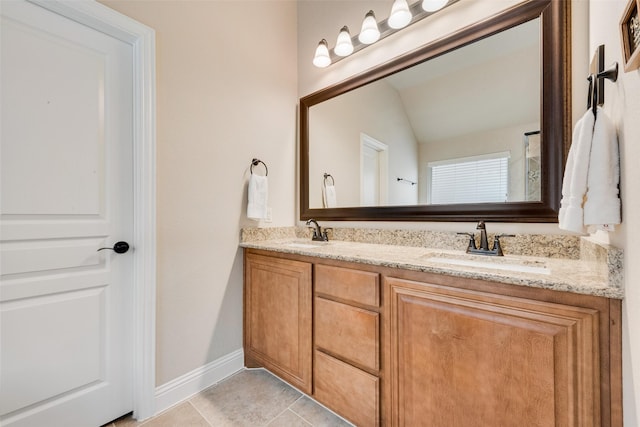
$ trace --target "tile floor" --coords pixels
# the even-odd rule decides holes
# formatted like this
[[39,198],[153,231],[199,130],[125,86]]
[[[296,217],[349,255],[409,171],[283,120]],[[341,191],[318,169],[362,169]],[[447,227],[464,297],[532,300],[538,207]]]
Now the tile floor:
[[127,416],[103,427],[243,427],[265,426],[274,427],[306,427],[311,426],[334,427],[347,427],[351,425],[323,407],[263,369],[252,369],[241,371],[196,395],[188,400],[150,419],[140,423]]

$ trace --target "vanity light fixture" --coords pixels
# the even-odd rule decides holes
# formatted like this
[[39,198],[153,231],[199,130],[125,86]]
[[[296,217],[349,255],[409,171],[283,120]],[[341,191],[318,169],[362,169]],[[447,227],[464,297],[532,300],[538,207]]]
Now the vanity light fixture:
[[322,39],[319,43],[316,49],[315,55],[313,59],[313,63],[316,67],[321,68],[325,68],[331,64],[331,59],[329,55],[328,45],[326,40]]
[[380,33],[376,19],[373,10],[371,10],[365,15],[365,19],[363,21],[361,31],[358,37],[359,41],[364,44],[371,44],[377,41],[380,37]]
[[334,52],[335,54],[342,57],[350,55],[354,49],[349,30],[347,26],[343,26],[337,38],[336,47],[335,45]]
[[443,8],[448,2],[448,0],[423,0],[422,3],[422,9],[428,12],[434,12],[439,10]]
[[399,29],[403,28],[408,25],[413,17],[406,0],[395,0],[392,6],[391,12],[387,22],[389,26],[394,29]]
[[313,64],[319,68],[324,68],[372,44],[441,10],[461,0],[418,0],[411,4],[406,0],[394,0],[391,9],[389,18],[377,23],[374,11],[370,10],[365,16],[360,33],[352,38],[347,26],[343,26],[338,35],[335,48],[329,50],[326,39],[322,39],[317,46],[313,60]]

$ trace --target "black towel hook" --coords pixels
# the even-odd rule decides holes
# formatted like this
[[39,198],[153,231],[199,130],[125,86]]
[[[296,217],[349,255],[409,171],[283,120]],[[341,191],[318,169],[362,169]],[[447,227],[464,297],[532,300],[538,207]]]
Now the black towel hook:
[[618,77],[618,62],[614,62],[614,63],[609,69],[601,71],[597,74],[597,78],[600,79],[605,78],[613,82],[616,82]]
[[262,163],[265,169],[265,176],[268,176],[268,168],[266,164],[267,163],[265,163],[259,159],[255,158],[253,158],[251,163],[250,170],[251,174],[253,174],[253,166],[257,166],[261,163]]
[[594,116],[594,119],[597,115],[598,99],[598,91],[597,76],[593,76],[593,80],[595,81],[592,88],[592,100],[591,104],[592,112]]
[[593,97],[593,92],[594,80],[593,75],[589,75],[587,79],[589,83],[587,99],[587,109],[590,109],[592,105]]
[[590,63],[590,74],[588,78],[589,86],[587,108],[592,110],[595,118],[598,105],[604,105],[605,89],[604,78],[616,83],[618,76],[618,63],[614,62],[606,71],[604,66],[605,54],[605,45],[600,45],[596,50]]
[[324,173],[324,182],[323,182],[325,186],[327,185],[326,182],[328,178],[331,178],[331,185],[335,185],[335,180],[332,175],[328,173]]

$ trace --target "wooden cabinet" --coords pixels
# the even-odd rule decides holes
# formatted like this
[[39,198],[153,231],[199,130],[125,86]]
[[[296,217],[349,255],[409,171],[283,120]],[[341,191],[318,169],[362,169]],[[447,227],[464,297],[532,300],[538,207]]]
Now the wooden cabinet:
[[610,425],[610,411],[602,408],[601,390],[608,391],[608,375],[602,376],[600,338],[602,312],[595,307],[582,307],[532,300],[387,277],[386,284],[389,295],[385,309],[388,314],[390,379],[391,395],[390,425],[399,426],[435,425],[442,426],[597,426]]
[[622,427],[621,366],[621,301],[598,297],[442,275],[255,250],[245,252],[245,285],[244,342],[246,366],[264,367],[360,427],[377,426],[515,426]]
[[315,264],[315,305],[314,334],[315,341],[314,390],[314,397],[322,403],[358,426],[365,427],[380,425],[380,297],[380,285],[379,274],[351,268],[346,268]]
[[245,366],[250,367],[265,367],[307,394],[312,394],[312,268],[310,263],[252,254],[245,254],[244,327]]
[[320,297],[315,297],[315,344],[316,348],[328,354],[334,355],[354,365],[373,372],[377,372],[379,368],[379,314],[376,312],[325,299]]
[[379,425],[379,413],[380,409],[379,400],[379,378],[340,360],[330,356],[320,351],[315,352],[315,376],[314,397],[320,402],[356,425],[362,427]]

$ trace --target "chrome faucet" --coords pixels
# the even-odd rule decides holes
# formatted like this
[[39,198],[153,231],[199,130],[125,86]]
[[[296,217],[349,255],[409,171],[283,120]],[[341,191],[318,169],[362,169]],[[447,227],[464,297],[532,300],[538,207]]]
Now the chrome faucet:
[[317,223],[317,221],[313,219],[310,219],[306,221],[306,225],[308,226],[312,224],[313,224],[313,233],[312,240],[315,241],[328,241],[329,239],[328,240],[327,230],[323,231],[322,230],[321,226]]
[[480,231],[480,248],[477,247],[475,237],[473,233],[458,233],[456,234],[469,236],[469,243],[466,250],[466,253],[482,255],[497,256],[504,256],[500,242],[500,237],[516,237],[512,234],[503,234],[494,236],[493,248],[489,249],[488,241],[485,222],[480,220],[475,228]]

